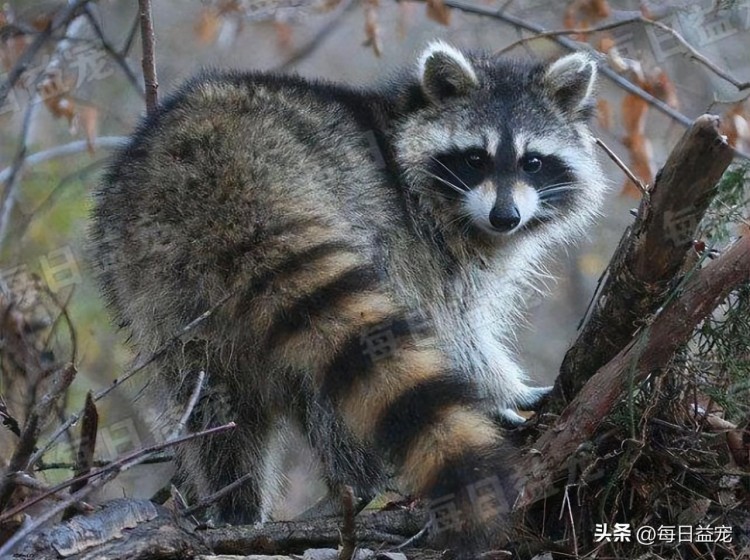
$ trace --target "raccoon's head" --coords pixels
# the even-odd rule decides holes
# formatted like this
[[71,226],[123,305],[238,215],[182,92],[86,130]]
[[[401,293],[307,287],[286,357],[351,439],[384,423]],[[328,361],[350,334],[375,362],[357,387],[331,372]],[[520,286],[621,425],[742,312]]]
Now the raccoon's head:
[[593,139],[586,124],[594,109],[593,89],[596,77],[596,63],[588,54],[574,53],[547,64],[509,60],[482,54],[465,54],[442,42],[434,42],[423,52],[418,65],[418,82],[412,85],[395,136],[396,156],[409,189],[442,223],[458,226],[464,234],[472,233],[497,242],[542,228],[561,236],[586,226],[599,207],[605,186],[593,149]]

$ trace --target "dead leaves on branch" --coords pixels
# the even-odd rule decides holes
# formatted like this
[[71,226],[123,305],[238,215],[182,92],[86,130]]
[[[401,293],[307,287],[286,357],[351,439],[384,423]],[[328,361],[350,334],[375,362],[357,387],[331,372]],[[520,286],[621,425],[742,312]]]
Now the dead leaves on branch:
[[[303,15],[326,13],[340,6],[343,0],[268,0],[255,2],[238,0],[218,0],[203,8],[193,26],[194,34],[197,43],[202,46],[212,45],[221,41],[231,43],[243,31],[245,21],[267,21],[273,23],[279,47],[286,50],[291,49],[295,27],[293,21]],[[364,0],[363,5],[364,24],[363,28],[364,36],[363,46],[371,48],[374,55],[380,57],[383,52],[383,34],[378,15],[380,4],[379,0]],[[443,0],[425,0],[425,13],[427,18],[447,27],[451,22],[451,10]],[[398,3],[399,7],[398,33],[401,37],[405,36],[414,3],[403,1]]]
[[[12,97],[9,114],[23,109],[23,104],[17,100],[25,98],[26,105],[34,103],[41,103],[55,119],[63,119],[67,122],[70,135],[76,135],[82,131],[89,150],[93,154],[99,119],[99,111],[91,105],[80,101],[81,96],[77,95],[78,88],[86,83],[91,77],[83,74],[90,69],[86,57],[104,55],[103,51],[97,51],[97,47],[82,47],[80,43],[66,39],[55,44],[52,50],[33,60],[24,73],[19,78],[14,90],[8,95]],[[10,71],[18,64],[34,37],[19,31],[3,38],[0,42],[0,65],[3,71]],[[6,26],[13,26],[20,23],[31,25],[34,29],[42,30],[49,26],[54,12],[44,17],[38,15],[30,22],[17,22],[7,7],[0,14],[0,32]]]

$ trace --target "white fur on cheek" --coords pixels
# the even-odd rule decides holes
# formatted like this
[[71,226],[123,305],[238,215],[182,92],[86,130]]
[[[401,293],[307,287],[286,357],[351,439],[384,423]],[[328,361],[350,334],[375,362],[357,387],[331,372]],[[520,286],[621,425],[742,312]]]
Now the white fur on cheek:
[[521,220],[514,230],[520,228],[536,215],[539,209],[539,198],[536,190],[529,186],[522,183],[517,183],[513,188],[513,200],[519,211]]

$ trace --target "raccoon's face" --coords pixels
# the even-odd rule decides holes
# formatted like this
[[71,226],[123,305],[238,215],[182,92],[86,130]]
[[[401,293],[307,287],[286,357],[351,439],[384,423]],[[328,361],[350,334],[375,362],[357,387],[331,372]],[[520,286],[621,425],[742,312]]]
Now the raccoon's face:
[[416,196],[447,224],[454,224],[466,232],[473,232],[499,240],[554,223],[569,223],[583,227],[599,206],[605,185],[593,152],[593,141],[586,124],[593,110],[593,90],[597,64],[587,54],[577,53],[562,58],[549,65],[509,61],[482,55],[466,55],[443,42],[430,44],[419,62],[419,93],[413,95],[413,105],[396,133],[396,153],[408,184]]

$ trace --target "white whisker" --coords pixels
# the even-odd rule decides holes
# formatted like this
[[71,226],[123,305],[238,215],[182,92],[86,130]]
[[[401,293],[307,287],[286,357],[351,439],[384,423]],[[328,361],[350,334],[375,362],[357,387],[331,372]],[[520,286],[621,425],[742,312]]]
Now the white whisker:
[[468,191],[470,188],[458,175],[438,159],[433,156],[430,156],[432,160],[439,164],[458,180]]

